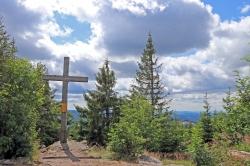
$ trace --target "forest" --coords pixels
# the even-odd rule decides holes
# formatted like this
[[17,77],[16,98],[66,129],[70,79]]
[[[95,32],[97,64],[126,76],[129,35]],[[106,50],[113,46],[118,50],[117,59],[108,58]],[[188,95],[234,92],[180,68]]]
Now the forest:
[[[244,165],[250,165],[250,158],[240,156],[242,152],[250,154],[250,76],[244,76],[239,72],[235,70],[235,87],[233,91],[229,89],[223,101],[224,111],[212,112],[210,103],[208,102],[209,94],[204,93],[203,106],[199,121],[195,123],[185,123],[172,117],[173,111],[171,107],[171,98],[166,91],[166,87],[161,81],[161,64],[158,60],[153,41],[153,34],[149,34],[143,52],[139,59],[134,84],[130,86],[129,95],[121,96],[115,89],[117,77],[115,72],[111,69],[112,63],[108,59],[104,61],[102,66],[96,74],[96,87],[94,91],[89,91],[83,95],[87,105],[75,105],[76,110],[79,114],[79,119],[74,120],[68,112],[68,139],[80,142],[84,140],[90,148],[95,147],[102,149],[102,153],[110,153],[109,158],[113,160],[136,162],[140,156],[146,153],[155,154],[167,166],[172,160],[183,165],[212,166],[223,165],[227,166]],[[0,161],[6,159],[14,159],[25,156],[31,162],[38,160],[40,149],[51,145],[59,140],[60,124],[60,103],[55,100],[55,92],[43,78],[47,71],[46,66],[41,63],[33,64],[30,60],[18,57],[15,41],[6,30],[3,21],[0,25]],[[250,62],[250,58],[246,55],[245,61]]]

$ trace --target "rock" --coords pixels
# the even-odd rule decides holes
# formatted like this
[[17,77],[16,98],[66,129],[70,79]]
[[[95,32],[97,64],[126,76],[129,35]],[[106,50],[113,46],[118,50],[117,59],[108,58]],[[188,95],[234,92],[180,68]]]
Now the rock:
[[152,166],[150,165],[154,166],[152,165],[157,166],[161,166],[162,165],[161,161],[155,158],[150,156],[143,155],[139,157],[139,164],[142,165],[149,165]]
[[0,165],[15,165],[15,162],[14,162],[10,160],[0,160]]
[[44,153],[48,151],[48,148],[44,145],[42,145],[40,151],[42,153]]
[[44,148],[39,151],[42,153],[44,153],[48,151],[46,150],[48,149]]

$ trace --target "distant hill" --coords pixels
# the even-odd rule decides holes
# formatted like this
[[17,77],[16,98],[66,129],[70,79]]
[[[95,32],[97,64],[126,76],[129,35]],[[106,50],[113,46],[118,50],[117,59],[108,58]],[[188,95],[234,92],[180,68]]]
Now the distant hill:
[[69,111],[73,117],[74,120],[78,120],[79,118],[79,113],[75,110],[69,110]]
[[199,120],[200,116],[200,112],[194,111],[174,111],[173,113],[173,117],[177,119],[178,120],[184,121],[197,122]]
[[[200,112],[192,111],[174,111],[173,113],[173,117],[177,119],[177,120],[184,121],[197,122],[199,120],[200,116]],[[75,120],[77,120],[79,117],[79,113],[75,110],[69,110],[69,111],[72,115]]]

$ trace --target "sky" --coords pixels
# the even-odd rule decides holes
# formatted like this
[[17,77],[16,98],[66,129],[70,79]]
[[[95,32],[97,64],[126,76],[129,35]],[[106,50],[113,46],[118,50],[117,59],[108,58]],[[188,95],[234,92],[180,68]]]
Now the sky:
[[[131,83],[133,83],[138,61],[144,49],[148,33],[151,32],[159,62],[163,64],[161,74],[162,81],[166,87],[166,92],[172,100],[171,109],[178,111],[202,111],[203,97],[206,91],[213,110],[223,110],[222,98],[229,87],[235,88],[234,70],[238,70],[243,75],[249,75],[249,65],[241,59],[250,53],[250,0],[120,0],[0,0],[0,14],[8,32],[15,39],[18,50],[17,56],[30,59],[33,63],[42,62],[47,66],[50,74],[62,74],[64,56],[70,57],[70,75],[83,76],[89,77],[89,83],[69,83],[69,109],[74,109],[74,105],[84,106],[86,104],[82,95],[89,90],[95,90],[95,76],[105,59],[109,59],[117,78],[117,84],[115,88],[121,96],[128,93]],[[51,87],[56,90],[56,97],[59,101],[61,97],[61,82],[50,82]]]

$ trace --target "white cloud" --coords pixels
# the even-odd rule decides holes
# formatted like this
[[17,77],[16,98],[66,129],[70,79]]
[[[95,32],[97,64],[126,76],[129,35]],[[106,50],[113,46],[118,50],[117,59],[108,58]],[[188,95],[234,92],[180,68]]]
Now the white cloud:
[[51,37],[59,36],[62,37],[69,36],[73,31],[74,30],[69,27],[61,27],[54,21],[50,21],[40,24],[38,28],[42,31],[41,32],[46,34],[50,36]]
[[[114,10],[111,6],[105,5],[103,7],[100,11],[100,15],[98,18],[103,30],[103,41],[100,46],[105,48],[108,50],[109,54],[115,56],[140,54],[143,48],[148,32],[152,33],[156,48],[159,54],[182,52],[192,49],[198,49],[206,47],[208,45],[211,38],[211,33],[213,29],[219,22],[218,16],[212,13],[210,8],[206,5],[194,3],[188,3],[181,0],[169,1],[165,10],[160,11],[150,12],[155,10],[146,9],[144,14],[138,15],[132,12],[128,12],[125,4],[126,11],[125,9]],[[133,5],[137,5],[136,3],[132,3]]]
[[232,75],[232,71],[235,70],[239,69],[247,65],[242,59],[245,56],[249,54],[250,50],[249,40],[250,36],[250,17],[245,17],[243,18],[242,18],[238,21],[229,21],[221,22],[219,26],[215,29],[212,40],[211,41],[208,48],[201,50],[200,50],[195,53],[195,57],[203,61],[207,61],[211,62],[211,61],[219,67],[223,69],[228,75]]
[[250,5],[245,5],[245,6],[241,8],[241,13],[244,14],[249,12],[250,10]]
[[112,8],[120,10],[127,10],[137,15],[146,15],[147,11],[153,12],[158,11],[162,11],[167,7],[167,3],[160,3],[156,1],[148,0],[110,0],[112,4]]
[[97,50],[94,45],[91,45],[87,43],[81,41],[77,41],[73,43],[57,44],[51,40],[52,39],[48,36],[46,36],[43,38],[38,40],[37,46],[40,47],[44,47],[50,50],[51,54],[52,54],[58,58],[64,58],[62,57],[67,56],[71,57],[71,60],[74,61],[85,59],[96,61],[97,60],[102,60],[104,59],[103,55],[102,50]]
[[[191,92],[193,93],[180,94],[176,94],[169,96],[173,99],[172,102],[172,107],[170,107],[174,110],[189,111],[196,111],[201,112],[199,111],[204,111],[203,107],[204,105],[203,101],[205,92]],[[208,101],[211,107],[211,111],[220,111],[224,110],[223,108],[223,104],[222,99],[226,97],[225,91],[221,92],[208,92]]]
[[[227,83],[230,79],[225,71],[221,68],[212,62],[208,63],[204,63],[198,59],[197,60],[195,56],[189,56],[185,57],[178,57],[176,58],[172,57],[168,57],[162,58],[159,60],[163,63],[162,74],[162,78],[165,83],[170,89],[173,92],[182,92],[196,90],[201,90],[205,91],[210,89],[219,88],[227,86],[229,86],[229,84]],[[213,81],[216,80],[216,82]]]
[[19,3],[23,5],[28,9],[33,11],[41,13],[44,17],[52,17],[54,14],[54,12],[58,12],[60,14],[70,15],[74,16],[80,21],[84,21],[89,20],[97,15],[100,8],[102,4],[101,1],[97,0],[74,0],[74,3],[70,0],[22,0],[18,0]]
[[[29,10],[39,13],[43,16],[43,20],[38,26],[38,32],[35,33],[40,35],[35,43],[36,47],[41,48],[45,48],[54,56],[58,59],[66,56],[70,56],[72,61],[86,59],[95,61],[99,61],[103,60],[106,54],[105,49],[98,47],[98,43],[100,43],[103,34],[101,26],[95,19],[102,4],[95,0],[81,1],[83,0],[77,0],[73,3],[69,0],[53,0],[55,1],[47,0],[43,1],[35,0],[18,0],[19,3]],[[72,16],[76,17],[77,20],[83,22],[90,21],[91,35],[87,42],[82,41],[66,42],[62,44],[55,43],[52,39],[52,37],[63,37],[70,36],[74,30],[70,27],[64,26],[63,27],[58,24],[55,17],[55,13]],[[30,32],[26,32],[22,37],[27,40],[34,33]]]
[[213,33],[212,38],[208,47],[203,49],[197,50],[195,53],[180,57],[164,57],[160,58],[160,61],[163,62],[163,66],[162,77],[163,79],[173,92],[178,92],[198,90],[203,90],[204,93],[206,90],[215,89],[223,89],[234,86],[234,71],[237,70],[241,71],[245,75],[249,74],[249,67],[247,63],[242,60],[244,56],[248,55],[250,51],[249,39],[250,37],[250,17],[245,17],[238,21],[228,21],[222,22],[214,29]]

